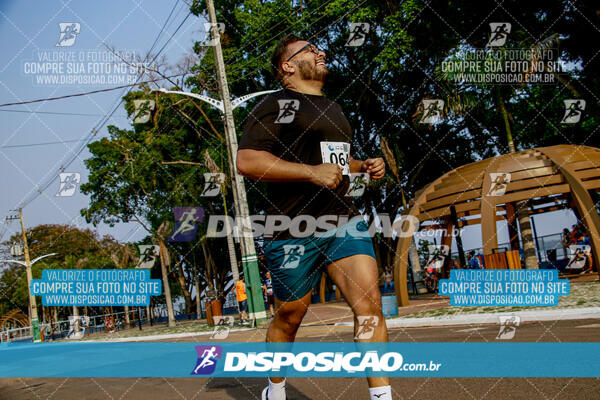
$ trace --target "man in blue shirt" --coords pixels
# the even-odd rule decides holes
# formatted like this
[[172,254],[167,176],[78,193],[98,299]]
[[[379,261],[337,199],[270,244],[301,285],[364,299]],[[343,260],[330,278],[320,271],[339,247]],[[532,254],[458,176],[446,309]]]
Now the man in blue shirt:
[[469,270],[470,269],[482,269],[482,268],[477,257],[475,257],[475,251],[472,251],[467,254]]
[[274,317],[274,311],[273,307],[274,303],[274,295],[271,276],[270,272],[267,272],[266,275],[265,283],[263,286],[263,290],[266,296],[270,311],[272,317]]

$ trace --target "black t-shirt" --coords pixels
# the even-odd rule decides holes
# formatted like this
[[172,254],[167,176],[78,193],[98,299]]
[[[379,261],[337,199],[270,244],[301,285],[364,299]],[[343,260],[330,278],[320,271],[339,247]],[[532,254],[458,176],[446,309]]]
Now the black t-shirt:
[[[327,161],[345,165],[349,160],[344,154],[350,154],[352,139],[352,130],[339,104],[322,96],[309,94],[283,89],[264,97],[249,114],[238,148],[267,151],[286,161],[315,165],[324,163],[323,150]],[[359,214],[352,203],[351,198],[346,196],[349,186],[349,175],[343,175],[343,181],[333,190],[307,182],[267,182],[267,191],[268,215],[286,215],[291,218],[301,215],[317,217],[324,215],[344,215],[353,216]],[[288,233],[282,233],[277,239],[289,237]]]

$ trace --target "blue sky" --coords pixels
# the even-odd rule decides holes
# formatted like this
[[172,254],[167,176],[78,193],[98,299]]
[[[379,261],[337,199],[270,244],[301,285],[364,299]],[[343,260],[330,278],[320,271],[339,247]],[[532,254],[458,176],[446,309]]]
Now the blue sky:
[[[116,86],[109,84],[42,84],[36,81],[36,76],[25,72],[32,62],[40,61],[43,54],[70,53],[76,56],[106,52],[103,43],[121,51],[128,51],[144,56],[158,37],[154,52],[168,42],[163,52],[169,63],[175,63],[191,52],[194,41],[204,38],[204,19],[190,16],[172,38],[172,34],[188,13],[188,7],[184,1],[113,1],[95,2],[73,1],[0,1],[0,34],[2,38],[0,57],[0,104],[79,93]],[[53,184],[23,210],[27,227],[43,224],[84,224],[78,216],[80,209],[87,206],[88,198],[77,191],[73,197],[55,197],[60,185],[56,170],[80,143],[76,141],[85,137],[90,131],[120,100],[123,89],[74,98],[1,108],[2,131],[0,135],[0,219],[0,235],[4,230],[3,219],[8,212],[35,191],[37,186],[48,179],[54,177]],[[535,218],[539,236],[555,233],[575,222],[573,212],[557,212]],[[146,234],[138,224],[119,224],[114,228],[98,226],[99,234],[110,234],[120,241],[130,241],[142,239]],[[81,26],[72,46],[56,47],[60,37],[60,23],[77,23]],[[481,246],[479,226],[465,228],[463,240],[467,249]],[[86,148],[65,172],[80,172],[82,182],[87,182],[87,172],[82,161],[90,156]],[[109,124],[125,128],[131,124],[121,107],[110,120]],[[505,224],[498,223],[499,242],[508,241]],[[18,224],[12,223],[2,239],[19,229]],[[173,13],[162,35],[158,35],[172,9]],[[20,147],[15,146],[67,141],[63,143]],[[106,125],[98,133],[98,137],[106,136]],[[68,113],[85,115],[56,115],[47,113]]]
[[[91,2],[61,1],[0,1],[0,34],[2,38],[0,57],[0,104],[60,96],[119,86],[110,84],[42,84],[36,81],[36,74],[25,74],[31,71],[31,63],[45,60],[44,55],[52,55],[61,52],[83,57],[84,66],[107,53],[104,43],[117,50],[133,52],[143,57],[158,38],[153,54],[169,41],[161,55],[166,56],[169,63],[176,63],[187,54],[191,54],[194,41],[204,38],[204,19],[191,15],[172,38],[173,33],[189,12],[189,8],[184,1],[117,1]],[[68,99],[5,107],[1,110],[16,110],[20,112],[0,111],[3,129],[0,135],[0,195],[1,234],[6,213],[34,191],[36,186],[53,175],[55,180],[46,191],[24,209],[26,227],[49,223],[84,223],[76,220],[80,209],[87,206],[88,198],[77,191],[72,197],[56,197],[60,183],[55,171],[81,142],[75,142],[85,137],[91,130],[119,101],[123,93],[122,89],[113,91]],[[110,234],[121,241],[138,240],[146,235],[136,224],[122,224],[114,228],[99,226],[100,234]],[[60,23],[80,23],[80,30],[73,45],[68,47],[56,47],[60,34]],[[87,182],[87,172],[82,161],[90,156],[86,148],[65,172],[80,172],[82,182]],[[123,108],[119,108],[107,124],[125,127],[130,125]],[[22,147],[13,146],[63,141],[67,143]],[[18,223],[12,223],[3,239],[18,229]],[[95,62],[90,68],[91,75],[99,76],[94,73],[101,63]],[[160,31],[172,10],[172,16],[159,38]],[[54,115],[47,112],[86,114],[80,115]],[[106,125],[97,136],[106,136]]]

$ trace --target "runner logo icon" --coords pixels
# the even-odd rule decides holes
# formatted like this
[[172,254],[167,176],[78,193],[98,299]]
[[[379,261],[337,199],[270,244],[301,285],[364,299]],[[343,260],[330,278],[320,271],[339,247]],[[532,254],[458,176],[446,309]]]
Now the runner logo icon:
[[422,101],[423,113],[421,118],[420,123],[427,124],[435,124],[443,120],[442,114],[444,106],[444,101],[439,99],[428,99]]
[[159,253],[159,245],[140,245],[138,246],[140,254],[139,260],[137,268],[152,268],[156,259]]
[[212,197],[217,196],[220,192],[221,186],[225,180],[225,173],[204,173],[205,184],[201,196],[204,197]]
[[[204,46],[216,46],[220,41],[220,35],[224,33],[225,29],[225,23],[212,23],[208,22],[204,23],[205,35],[206,40]],[[216,32],[214,32],[212,28],[216,26]],[[213,32],[215,33],[213,37]]]
[[353,23],[349,23],[350,30],[350,34],[348,39],[344,46],[349,47],[357,47],[361,46],[364,42],[367,34],[368,34],[370,27],[370,23]]
[[512,339],[515,335],[516,329],[520,324],[520,316],[499,316],[499,321],[500,327],[499,332],[496,338],[502,340],[508,340]]
[[488,43],[488,47],[499,47],[504,45],[506,41],[507,37],[511,30],[511,23],[490,23],[491,33],[490,39]]
[[507,188],[507,184],[511,181],[511,173],[490,173],[490,179],[491,183],[490,188],[486,196],[501,196],[505,194]]
[[234,319],[233,316],[213,316],[213,321],[215,325],[214,331],[211,336],[211,339],[225,339],[229,336],[229,332],[234,323]]
[[59,39],[55,46],[60,47],[69,47],[74,45],[77,36],[80,32],[80,23],[59,23],[60,33]]
[[374,331],[378,324],[378,320],[379,320],[378,316],[357,316],[358,324],[358,328],[354,339],[364,339],[366,340],[372,338]]
[[354,197],[359,197],[363,195],[366,187],[369,181],[369,173],[350,173],[350,182],[348,190],[345,196]]
[[299,109],[299,100],[291,99],[289,100],[278,100],[279,106],[279,112],[278,116],[275,121],[275,123],[287,124],[292,122],[294,120],[295,114]]
[[285,256],[281,266],[282,269],[292,269],[297,268],[300,262],[301,257],[304,253],[305,249],[303,245],[284,245],[283,247]]
[[583,112],[585,108],[586,104],[585,100],[581,99],[569,99],[564,101],[565,111],[564,116],[561,123],[568,124],[573,124],[578,123],[580,119]]
[[204,209],[201,207],[174,207],[173,210],[175,218],[175,222],[174,231],[167,241],[172,242],[190,242],[195,238],[198,226],[198,223],[202,221],[204,216]]
[[80,181],[80,173],[60,173],[60,187],[58,193],[55,195],[58,197],[68,197],[73,196],[75,192]]
[[221,346],[210,346],[203,345],[199,346],[195,346],[198,357],[197,361],[196,366],[190,375],[210,375],[216,370],[217,360],[221,358],[222,354],[222,350]]

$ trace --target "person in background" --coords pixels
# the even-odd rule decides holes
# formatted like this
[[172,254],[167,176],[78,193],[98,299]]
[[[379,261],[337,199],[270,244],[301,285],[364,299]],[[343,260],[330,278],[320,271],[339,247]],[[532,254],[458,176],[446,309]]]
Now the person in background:
[[451,269],[462,269],[462,267],[460,259],[455,259],[451,261]]
[[247,309],[248,311],[247,299],[246,288],[244,278],[245,277],[241,276],[239,281],[235,285],[237,299],[240,312],[240,323],[242,324],[247,321]]
[[426,271],[425,284],[429,292],[435,292],[437,288],[438,278],[437,270],[436,269],[433,265],[434,264],[430,264],[426,266]]
[[571,239],[571,244],[578,244],[578,242],[582,240],[582,231],[580,228],[579,224],[574,224],[573,226],[572,224]]
[[587,259],[587,261],[583,271],[582,270],[581,274],[589,273],[593,272],[593,258],[591,254],[591,245],[587,231],[583,231],[580,243],[586,246],[588,246],[586,251],[584,251],[584,253]]
[[563,253],[566,259],[568,253],[567,250],[569,246],[571,243],[571,234],[568,228],[564,228],[562,232],[561,239],[561,244],[563,248]]
[[393,275],[389,266],[386,266],[384,270],[383,276],[384,280],[384,288],[383,293],[393,292],[395,290],[394,285],[393,279]]
[[475,257],[475,251],[472,251],[468,253],[467,257],[468,269],[482,269],[482,268],[477,257]]
[[275,313],[274,312],[274,295],[271,276],[270,272],[267,272],[266,275],[265,283],[262,287],[267,300],[267,302],[272,317],[274,317]]

